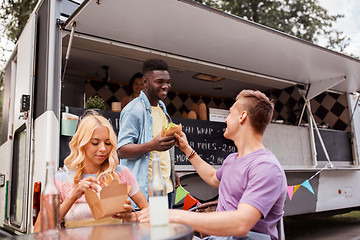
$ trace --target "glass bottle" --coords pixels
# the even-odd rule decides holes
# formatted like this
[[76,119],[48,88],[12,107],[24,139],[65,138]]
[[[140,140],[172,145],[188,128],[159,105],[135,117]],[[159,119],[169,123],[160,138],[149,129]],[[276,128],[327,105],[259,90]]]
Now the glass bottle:
[[59,194],[55,184],[55,169],[53,160],[46,163],[46,182],[44,190],[42,194],[41,201],[41,231],[46,234],[47,233],[51,234],[52,233],[56,233],[60,226],[60,213],[59,209],[60,203]]
[[153,165],[152,175],[152,179],[149,186],[149,196],[150,218],[150,222],[151,226],[163,226],[168,225],[169,221],[168,214],[168,199],[166,189],[166,185],[164,180],[161,175],[161,169],[160,165],[159,152],[152,152],[151,157]]

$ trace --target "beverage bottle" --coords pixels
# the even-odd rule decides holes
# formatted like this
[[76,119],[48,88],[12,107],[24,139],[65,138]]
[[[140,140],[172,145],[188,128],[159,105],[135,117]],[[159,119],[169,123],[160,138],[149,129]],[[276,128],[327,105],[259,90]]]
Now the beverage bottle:
[[149,186],[149,197],[150,219],[150,226],[164,226],[168,225],[169,221],[168,214],[168,199],[166,189],[166,185],[164,180],[161,175],[161,169],[160,165],[159,152],[152,152],[151,157],[153,165],[152,175],[152,179]]
[[60,203],[59,194],[55,184],[55,169],[53,160],[46,163],[46,183],[41,198],[41,231],[46,234],[47,233],[51,234],[52,233],[56,233],[60,226],[60,213],[59,209]]

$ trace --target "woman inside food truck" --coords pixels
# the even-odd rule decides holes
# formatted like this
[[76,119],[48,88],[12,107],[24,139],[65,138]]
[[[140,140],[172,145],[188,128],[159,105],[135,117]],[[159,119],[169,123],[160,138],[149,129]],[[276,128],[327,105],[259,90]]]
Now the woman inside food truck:
[[143,74],[139,72],[137,72],[131,77],[128,88],[128,95],[124,96],[121,100],[121,107],[123,108],[131,101],[135,98],[139,96],[141,91],[144,87],[144,84],[142,78],[143,78]]
[[[136,180],[128,168],[119,165],[119,161],[116,152],[116,136],[111,125],[108,120],[94,111],[90,110],[80,122],[77,130],[69,144],[71,152],[64,162],[67,169],[63,172],[56,173],[55,178],[55,183],[60,195],[60,219],[65,221],[65,227],[73,227],[95,223],[95,220],[87,202],[86,202],[84,193],[88,188],[98,192],[105,186],[106,186],[114,179],[131,186],[128,196],[142,209],[148,206],[148,202],[138,186]],[[117,214],[116,218],[108,218],[102,221],[106,223],[118,222],[120,218],[126,221],[137,221],[137,215],[133,212],[129,200],[124,206],[128,213]],[[38,217],[34,229],[35,232],[40,231],[40,217]]]

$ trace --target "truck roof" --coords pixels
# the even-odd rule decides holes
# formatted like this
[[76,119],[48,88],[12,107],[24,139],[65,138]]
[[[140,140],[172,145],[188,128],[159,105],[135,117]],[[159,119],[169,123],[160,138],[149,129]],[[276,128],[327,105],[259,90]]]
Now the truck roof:
[[72,22],[76,21],[76,33],[88,36],[94,36],[102,39],[145,49],[168,59],[170,65],[179,66],[184,69],[218,75],[257,86],[272,88],[283,88],[287,86],[297,84],[306,85],[311,84],[315,95],[328,89],[341,92],[352,92],[360,90],[360,64],[359,60],[319,46],[261,25],[221,11],[202,5],[190,0],[151,0],[91,1],[85,0],[79,7],[67,20],[64,25],[66,30],[70,31]]

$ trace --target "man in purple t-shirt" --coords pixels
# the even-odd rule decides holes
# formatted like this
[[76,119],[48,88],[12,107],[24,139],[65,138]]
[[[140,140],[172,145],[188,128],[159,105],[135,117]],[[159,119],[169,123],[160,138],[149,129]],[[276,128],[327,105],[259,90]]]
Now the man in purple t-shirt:
[[195,169],[202,179],[211,186],[219,189],[219,195],[217,211],[209,213],[200,213],[177,210],[170,210],[170,221],[189,224],[197,231],[213,235],[208,239],[218,239],[214,236],[237,236],[222,239],[255,239],[277,239],[278,235],[276,227],[277,222],[282,218],[287,186],[285,174],[276,157],[263,146],[263,134],[272,117],[274,107],[272,102],[262,92],[249,90],[242,90],[234,103],[225,122],[227,126],[224,137],[233,141],[237,148],[238,152],[229,155],[225,160],[221,168],[217,170],[201,159],[189,145],[184,132],[179,135],[175,134],[180,149],[184,152]]

